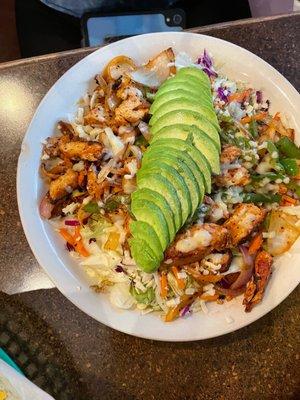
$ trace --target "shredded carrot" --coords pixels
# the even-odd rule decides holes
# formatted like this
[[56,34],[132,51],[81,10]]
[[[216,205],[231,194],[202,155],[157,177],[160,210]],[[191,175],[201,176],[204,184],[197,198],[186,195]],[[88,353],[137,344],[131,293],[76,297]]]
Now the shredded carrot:
[[247,116],[241,119],[241,123],[244,124],[250,123],[252,121],[256,121],[263,120],[266,116],[267,114],[264,112],[260,112],[262,113],[259,113],[255,115],[251,116]]
[[187,272],[191,275],[192,275],[195,280],[199,282],[206,282],[215,283],[219,281],[223,278],[223,275],[215,275],[211,274],[205,275],[201,274],[193,269],[194,268],[187,267]]
[[273,118],[273,119],[278,121],[279,119],[280,121],[280,112],[276,112],[276,113]]
[[183,279],[178,276],[179,272],[177,267],[175,266],[174,265],[171,269],[174,275],[179,288],[182,289],[184,289],[186,284],[184,279]]
[[88,257],[90,254],[86,249],[83,244],[82,240],[80,240],[80,241],[76,243],[75,248],[76,252],[77,252],[84,257]]
[[168,291],[168,287],[167,274],[164,272],[162,272],[160,278],[160,293],[162,298],[166,298],[167,296]]
[[248,251],[250,255],[254,255],[261,247],[263,242],[263,237],[261,232],[256,235],[255,236],[252,240],[250,244],[249,249]]
[[293,205],[297,204],[297,200],[287,195],[282,195],[281,201],[280,205],[282,206],[286,206]]
[[201,300],[208,301],[214,301],[218,300],[219,296],[218,294],[212,295],[208,295],[202,294],[200,297]]
[[107,250],[116,250],[116,249],[118,246],[120,237],[120,233],[116,232],[111,232],[109,235],[107,240],[104,246],[104,249]]
[[73,236],[69,233],[67,229],[63,228],[62,227],[59,231],[59,232],[61,235],[65,240],[67,242],[71,245],[74,246],[75,244],[75,240]]
[[288,188],[283,184],[279,184],[279,194],[286,194],[288,190]]
[[251,89],[248,89],[242,92],[238,92],[231,94],[228,98],[229,102],[235,101],[238,102],[242,102],[250,95],[251,91]]

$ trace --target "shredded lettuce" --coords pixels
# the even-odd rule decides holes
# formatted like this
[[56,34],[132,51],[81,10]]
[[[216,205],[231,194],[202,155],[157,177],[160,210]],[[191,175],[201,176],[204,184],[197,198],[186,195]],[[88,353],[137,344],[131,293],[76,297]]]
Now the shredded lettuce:
[[133,284],[131,284],[130,291],[131,294],[135,299],[138,303],[147,304],[147,305],[151,303],[155,298],[155,292],[153,288],[148,288],[146,292],[140,292],[135,288]]

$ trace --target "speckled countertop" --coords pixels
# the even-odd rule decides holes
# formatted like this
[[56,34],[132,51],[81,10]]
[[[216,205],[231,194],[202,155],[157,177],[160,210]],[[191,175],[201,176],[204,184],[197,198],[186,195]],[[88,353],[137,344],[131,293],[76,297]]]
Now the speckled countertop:
[[[237,332],[219,338],[193,343],[161,343],[134,338],[112,330],[86,316],[59,293],[34,259],[26,241],[18,216],[15,187],[15,174],[20,144],[37,105],[50,87],[66,70],[92,50],[79,50],[8,63],[0,64],[0,153],[1,157],[0,234],[0,292],[0,323],[0,346],[5,327],[4,321],[18,319],[15,329],[24,331],[29,348],[45,348],[46,362],[52,365],[58,375],[69,380],[63,394],[56,395],[57,399],[88,400],[124,399],[213,400],[255,399],[300,399],[300,348],[299,287],[283,303],[265,317]],[[300,14],[258,20],[247,20],[200,28],[193,31],[218,37],[243,46],[263,58],[277,69],[299,90],[300,86],[299,66],[300,62]],[[40,385],[50,391],[49,386],[42,380]]]

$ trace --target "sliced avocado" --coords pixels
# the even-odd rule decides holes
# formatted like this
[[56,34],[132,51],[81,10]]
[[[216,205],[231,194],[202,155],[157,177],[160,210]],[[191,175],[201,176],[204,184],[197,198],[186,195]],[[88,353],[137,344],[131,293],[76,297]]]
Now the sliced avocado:
[[207,160],[199,150],[193,145],[192,141],[173,138],[171,140],[162,138],[155,141],[151,143],[151,147],[170,147],[178,150],[183,153],[188,154],[198,167],[203,177],[205,188],[205,192],[210,193],[211,191],[211,169],[210,165]]
[[185,68],[181,68],[177,73],[176,76],[191,76],[201,81],[207,85],[211,86],[211,83],[209,78],[205,72],[201,69],[196,67],[183,67]]
[[[145,157],[153,159],[158,156],[163,158],[165,154],[171,154],[184,162],[192,173],[197,183],[199,195],[199,203],[201,203],[203,199],[206,188],[204,182],[204,176],[200,168],[200,167],[186,150],[187,149],[181,146],[176,147],[176,142],[174,147],[170,142],[173,142],[173,140],[166,139],[162,139],[157,141],[153,144],[149,150],[149,152],[145,153]],[[192,148],[197,151],[195,147]],[[177,142],[176,138],[174,141]]]
[[172,148],[168,148],[167,151],[156,148],[150,148],[145,154],[143,158],[142,165],[144,169],[148,165],[155,164],[159,164],[161,160],[165,163],[176,169],[178,173],[182,176],[188,188],[192,204],[192,208],[190,216],[193,215],[199,204],[202,200],[201,195],[203,196],[204,188],[200,192],[200,188],[196,179],[193,173],[184,161],[176,155]]
[[132,221],[130,224],[130,231],[133,237],[141,239],[145,241],[151,249],[155,255],[157,259],[160,259],[162,254],[163,254],[163,250],[158,237],[154,229],[147,222],[139,221]]
[[176,74],[175,76],[165,81],[159,88],[158,92],[159,92],[164,88],[172,86],[177,83],[182,82],[180,83],[185,83],[191,85],[196,88],[200,92],[206,93],[210,95],[211,97],[211,84],[204,83],[204,82],[190,75],[181,75]]
[[207,120],[213,124],[215,128],[219,131],[220,129],[218,121],[216,114],[213,109],[203,104],[199,101],[190,100],[183,98],[179,98],[168,102],[161,106],[153,115],[149,122],[150,126],[155,124],[155,123],[160,117],[169,112],[179,110],[187,110],[196,112],[204,116]]
[[194,82],[189,82],[188,80],[182,79],[172,80],[172,82],[170,78],[167,83],[160,87],[155,96],[154,101],[155,101],[164,94],[172,90],[184,89],[196,95],[201,96],[201,98],[205,99],[208,103],[212,102],[212,96],[210,87],[202,86],[195,85]]
[[181,204],[182,218],[183,223],[186,221],[192,210],[192,205],[189,190],[184,180],[175,168],[166,163],[161,160],[159,163],[152,163],[145,166],[145,168],[141,167],[137,174],[137,178],[138,186],[139,188],[139,179],[145,174],[151,173],[154,174],[160,174],[166,177],[169,181],[174,187],[178,195]]
[[131,211],[132,213],[138,221],[148,222],[153,228],[157,234],[161,244],[162,248],[165,249],[168,245],[170,243],[170,239],[167,222],[161,210],[156,204],[151,201],[143,199],[135,198],[137,199],[132,199],[131,204]]
[[175,124],[173,125],[167,126],[159,131],[156,135],[153,136],[151,140],[151,144],[160,139],[165,138],[175,138],[183,140],[187,140],[193,143],[196,148],[200,151],[207,160],[210,166],[213,173],[218,174],[220,173],[219,151],[215,143],[206,133],[195,126],[180,124]]
[[157,270],[163,257],[163,252],[160,258],[157,258],[149,246],[144,240],[137,238],[130,238],[128,241],[130,246],[131,254],[137,264],[143,271],[147,273],[151,273]]
[[207,100],[208,99],[203,99],[200,93],[195,94],[190,91],[183,89],[175,89],[171,88],[173,89],[156,98],[154,102],[152,104],[150,108],[149,113],[153,115],[161,106],[170,101],[177,99],[186,99],[195,102],[200,102],[207,107],[212,110],[213,110],[212,98]]
[[139,189],[145,188],[149,188],[159,194],[159,193],[163,194],[165,198],[173,212],[175,225],[177,232],[183,224],[182,217],[182,212],[181,203],[178,196],[177,192],[173,185],[165,176],[157,174],[147,173],[143,173],[142,177],[137,177],[137,183]]
[[220,138],[218,132],[214,126],[202,115],[192,111],[184,110],[176,110],[178,111],[168,113],[159,118],[151,128],[151,134],[154,136],[160,129],[164,128],[169,125],[178,124],[193,125],[197,127],[204,132],[214,141],[219,151],[221,146],[220,143]]
[[165,198],[164,199],[163,194],[158,193],[148,188],[140,188],[133,192],[131,196],[131,201],[135,201],[137,199],[149,200],[158,206],[163,214],[167,223],[170,239],[171,242],[175,237],[176,231],[174,220],[174,215],[172,210]]

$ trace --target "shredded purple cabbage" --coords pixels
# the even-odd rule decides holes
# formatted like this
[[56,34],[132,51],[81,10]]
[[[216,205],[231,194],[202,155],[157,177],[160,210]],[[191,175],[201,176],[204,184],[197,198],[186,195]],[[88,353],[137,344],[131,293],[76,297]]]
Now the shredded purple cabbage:
[[262,92],[260,91],[256,91],[256,99],[257,103],[262,103]]
[[228,102],[228,95],[225,94],[224,91],[227,90],[222,87],[218,87],[217,92],[220,99],[225,102]]
[[210,77],[212,76],[216,77],[218,76],[214,69],[212,60],[208,53],[207,52],[205,48],[203,54],[203,55],[198,58],[197,63],[198,64],[199,64],[204,72]]
[[190,305],[185,306],[182,310],[181,309],[180,316],[183,317],[188,313],[191,312],[190,307]]
[[93,243],[91,242],[96,242],[96,238],[90,238],[89,240],[89,244]]

